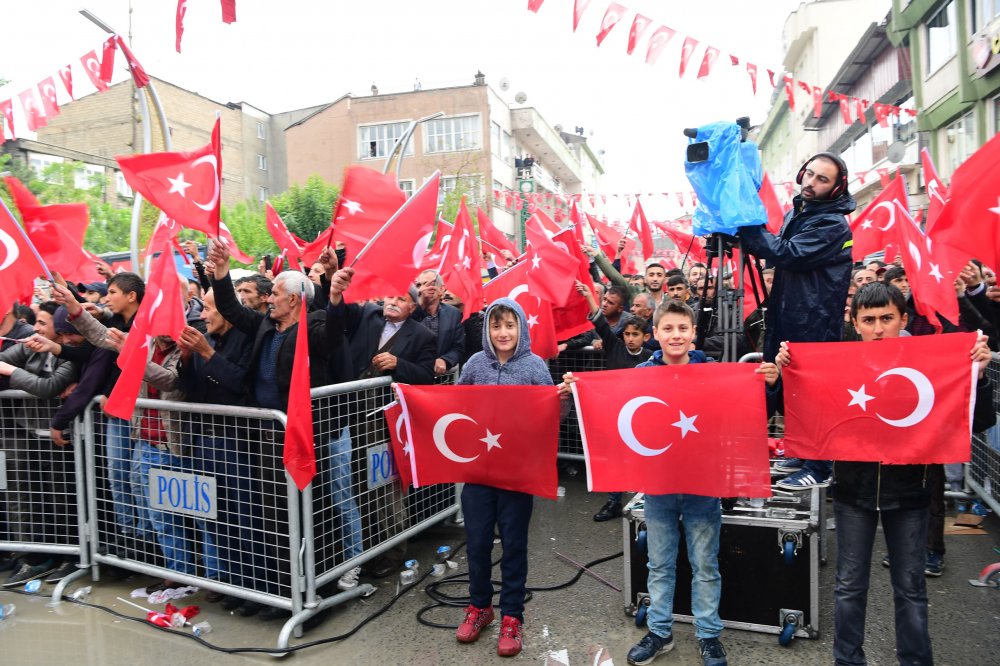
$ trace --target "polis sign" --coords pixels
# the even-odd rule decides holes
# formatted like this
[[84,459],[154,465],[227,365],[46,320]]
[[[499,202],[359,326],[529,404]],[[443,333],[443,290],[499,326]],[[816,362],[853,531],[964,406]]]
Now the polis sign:
[[216,479],[212,477],[173,471],[151,467],[149,471],[149,500],[151,508],[158,510],[189,515],[202,519],[215,520],[217,516],[217,502]]

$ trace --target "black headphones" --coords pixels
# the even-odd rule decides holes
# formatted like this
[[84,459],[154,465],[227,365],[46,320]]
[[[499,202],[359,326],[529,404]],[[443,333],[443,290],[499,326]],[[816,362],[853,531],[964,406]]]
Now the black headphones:
[[838,169],[838,176],[837,181],[830,194],[830,199],[836,199],[847,191],[848,181],[848,171],[846,163],[837,155],[829,152],[820,152],[809,158],[801,167],[796,177],[796,184],[801,185],[806,170],[809,164],[818,158],[823,158],[835,163]]

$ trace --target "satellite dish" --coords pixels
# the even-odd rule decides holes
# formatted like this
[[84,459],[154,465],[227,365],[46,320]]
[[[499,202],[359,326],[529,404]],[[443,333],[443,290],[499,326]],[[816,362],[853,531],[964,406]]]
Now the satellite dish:
[[890,162],[897,164],[902,161],[906,151],[906,146],[903,141],[897,140],[890,145],[887,152],[887,157]]
[[563,127],[561,124],[557,124],[552,128],[557,132],[561,132],[563,131]]
[[499,89],[504,92],[510,89],[510,82],[508,78],[504,77],[499,80]]
[[523,92],[518,92],[515,96],[515,102],[519,104],[524,104],[527,100],[527,95]]

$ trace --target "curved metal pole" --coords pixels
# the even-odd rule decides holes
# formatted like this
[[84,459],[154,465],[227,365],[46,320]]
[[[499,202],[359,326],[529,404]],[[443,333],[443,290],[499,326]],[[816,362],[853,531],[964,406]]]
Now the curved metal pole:
[[412,121],[403,134],[394,146],[387,159],[383,169],[383,174],[388,173],[393,158],[398,151],[399,155],[396,162],[395,171],[396,180],[398,185],[400,178],[401,163],[410,140],[418,124],[443,116],[445,112],[437,112],[428,116]]

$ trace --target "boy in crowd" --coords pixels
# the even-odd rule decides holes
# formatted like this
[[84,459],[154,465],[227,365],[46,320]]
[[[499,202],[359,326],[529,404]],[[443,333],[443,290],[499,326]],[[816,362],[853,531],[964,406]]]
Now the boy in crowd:
[[[625,314],[621,315],[621,324],[620,335],[616,335],[609,324],[591,291],[581,282],[577,281],[576,288],[587,300],[590,308],[590,319],[602,343],[602,348],[606,361],[606,369],[613,370],[633,368],[651,358],[653,353],[643,345],[651,336],[646,332],[647,324],[645,320],[635,315]],[[597,522],[603,522],[622,516],[622,492],[613,492],[608,494],[608,501],[592,518]]]
[[[456,632],[457,640],[464,643],[474,642],[484,628],[494,620],[491,554],[495,530],[499,529],[502,548],[500,605],[502,620],[497,650],[499,656],[514,656],[521,652],[523,612],[526,593],[528,529],[534,498],[529,494],[476,484],[466,483],[461,496],[467,539],[470,603],[465,610],[465,619]],[[458,384],[486,385],[551,385],[552,381],[545,362],[530,351],[529,331],[523,309],[511,299],[499,298],[487,308],[483,336],[483,351],[474,355],[463,368]]]
[[[645,519],[648,537],[648,575],[647,584],[651,602],[647,616],[648,632],[627,654],[628,664],[644,666],[673,648],[672,626],[673,622],[672,610],[676,578],[676,560],[679,546],[680,528],[684,529],[692,572],[692,612],[701,655],[705,666],[728,666],[726,652],[719,639],[723,627],[719,613],[721,581],[718,565],[719,542],[721,527],[721,502],[719,498],[686,494],[645,494]],[[712,362],[703,352],[693,349],[696,332],[694,312],[684,302],[668,299],[656,309],[653,319],[653,335],[661,347],[648,361],[638,364],[637,368]],[[778,371],[774,363],[762,363],[757,372],[764,375],[769,387],[777,383]],[[559,392],[567,393],[574,377],[567,372]]]
[[[916,666],[933,664],[928,624],[928,606],[924,571],[930,491],[926,465],[885,465],[873,462],[838,462],[834,464],[831,491],[837,528],[837,561],[834,616],[834,659],[839,666],[867,664],[863,648],[866,611],[872,552],[877,524],[881,520],[891,563],[890,572],[895,608],[896,652],[900,663]],[[889,280],[865,284],[859,289],[851,304],[851,318],[862,340],[866,342],[900,337],[907,324],[905,297]],[[990,379],[983,374],[991,356],[984,335],[980,337],[971,351],[971,359],[979,363],[976,406],[973,418],[973,431],[985,430],[995,420]],[[793,361],[784,341],[775,360],[780,369]]]

